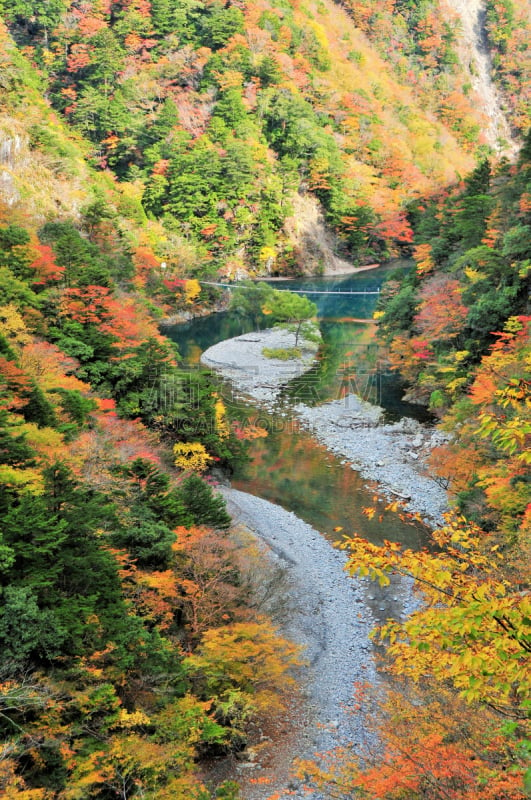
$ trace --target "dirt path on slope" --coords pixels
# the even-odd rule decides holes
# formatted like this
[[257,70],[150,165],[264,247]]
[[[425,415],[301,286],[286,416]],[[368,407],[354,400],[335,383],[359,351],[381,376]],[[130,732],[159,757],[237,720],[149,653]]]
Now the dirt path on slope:
[[473,88],[481,102],[481,109],[488,122],[484,132],[488,142],[499,155],[514,156],[518,150],[517,144],[512,136],[509,124],[503,110],[501,96],[491,78],[492,66],[486,31],[486,10],[484,0],[446,0],[447,5],[460,17],[462,28],[460,55],[464,66],[469,71]]

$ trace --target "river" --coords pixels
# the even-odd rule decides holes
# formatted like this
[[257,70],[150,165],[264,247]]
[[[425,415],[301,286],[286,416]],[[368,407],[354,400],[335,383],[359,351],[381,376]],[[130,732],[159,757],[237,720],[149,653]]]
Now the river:
[[[375,493],[376,489],[340,459],[335,457],[299,426],[290,413],[290,407],[295,403],[318,404],[353,392],[384,407],[391,420],[406,415],[425,418],[423,410],[401,401],[401,388],[395,376],[387,372],[378,361],[375,339],[375,325],[370,322],[378,297],[375,292],[392,270],[408,268],[407,262],[395,262],[379,269],[347,276],[297,279],[274,284],[276,288],[338,292],[368,292],[364,294],[308,294],[318,307],[318,317],[323,339],[318,362],[312,371],[291,382],[284,392],[274,413],[266,412],[240,400],[235,401],[229,386],[220,383],[221,394],[231,413],[246,417],[267,430],[268,437],[252,441],[249,448],[250,462],[235,473],[231,481],[233,487],[281,505],[333,540],[356,532],[376,544],[388,539],[401,542],[415,549],[427,544],[428,532],[424,526],[399,519],[396,514],[385,511],[385,504]],[[191,368],[198,363],[201,353],[213,344],[256,329],[256,321],[228,312],[222,312],[166,329],[166,334],[177,343],[184,360]],[[378,507],[378,513],[370,520],[362,511],[368,507]],[[268,324],[265,317],[260,324]]]

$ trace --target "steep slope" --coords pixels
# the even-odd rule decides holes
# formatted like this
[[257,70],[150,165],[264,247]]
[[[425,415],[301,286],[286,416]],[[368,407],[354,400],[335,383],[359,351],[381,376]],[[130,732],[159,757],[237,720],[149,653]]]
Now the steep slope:
[[283,273],[307,267],[308,250],[291,239],[292,196],[307,193],[320,205],[324,221],[334,234],[337,257],[365,264],[408,247],[412,236],[404,213],[407,200],[450,182],[473,166],[474,153],[488,142],[480,134],[484,118],[466,94],[467,77],[455,52],[456,20],[434,0],[427,0],[414,10],[399,2],[342,4],[327,0],[306,3],[189,1],[175,9],[161,0],[107,3],[58,1],[45,14],[39,2],[5,3],[4,12],[15,40],[40,71],[41,86],[64,121],[87,141],[89,161],[136,207],[135,214],[164,222],[165,234],[158,237],[157,254],[172,273],[222,271],[229,276],[246,271]]
[[462,62],[469,65],[472,86],[476,94],[482,100],[482,110],[489,122],[484,132],[489,144],[498,155],[516,156],[518,145],[514,138],[506,115],[503,109],[503,103],[500,93],[492,80],[493,68],[492,58],[490,53],[486,23],[486,0],[446,0],[449,6],[460,15],[462,26]]
[[491,172],[489,161],[482,162],[455,193],[411,211],[415,230],[417,270],[400,285],[394,281],[387,285],[381,302],[379,336],[388,349],[389,360],[409,384],[409,397],[429,405],[455,435],[451,443],[439,452],[432,465],[453,490],[461,507],[488,529],[497,526],[506,534],[519,535],[522,547],[526,546],[529,508],[525,482],[529,426],[528,415],[528,381],[530,257],[531,133],[527,137],[516,165],[509,169],[504,165]]
[[[499,170],[493,182],[486,164],[451,195],[447,188],[485,149],[481,125],[454,50],[456,29],[436,1],[362,0],[358,2],[171,0],[0,0],[10,31],[0,29],[0,461],[0,631],[3,757],[0,761],[0,794],[37,800],[110,800],[120,794],[182,800],[211,797],[195,778],[197,760],[205,753],[234,751],[245,743],[248,720],[262,708],[268,715],[296,655],[251,608],[242,548],[232,548],[223,532],[229,522],[223,503],[197,474],[183,480],[182,470],[228,465],[241,455],[242,426],[230,426],[222,401],[205,375],[181,372],[177,354],[156,328],[160,312],[211,304],[213,296],[190,275],[301,270],[315,241],[321,242],[323,260],[335,246],[340,257],[361,263],[415,246],[419,272],[393,295],[382,322],[407,377],[420,377],[418,395],[442,414],[469,385],[472,396],[455,405],[456,423],[475,442],[478,404],[489,415],[487,462],[474,461],[479,476],[462,503],[511,536],[524,516],[524,470],[521,465],[525,288],[529,265],[529,142],[516,165]],[[487,14],[489,42],[496,42],[495,69],[508,87],[519,77],[502,50],[524,30],[509,19],[498,29]],[[452,452],[440,459],[454,481],[469,480]],[[469,374],[479,363],[510,314],[500,345],[474,377]],[[237,790],[229,785],[215,795],[234,799]],[[301,208],[308,224],[293,235]],[[524,117],[516,98],[512,120]]]

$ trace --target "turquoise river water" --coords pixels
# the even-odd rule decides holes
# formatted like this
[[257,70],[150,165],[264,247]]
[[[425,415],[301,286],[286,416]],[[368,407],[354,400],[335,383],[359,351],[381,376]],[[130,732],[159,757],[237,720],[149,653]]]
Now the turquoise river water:
[[[239,400],[238,412],[269,431],[269,436],[250,442],[250,462],[232,476],[231,484],[235,487],[281,505],[333,540],[356,532],[376,544],[387,538],[417,549],[427,543],[428,532],[422,525],[401,520],[396,514],[384,511],[385,503],[378,499],[375,487],[318,443],[309,433],[300,429],[289,410],[294,403],[303,402],[311,405],[338,399],[351,391],[383,407],[391,420],[407,415],[423,418],[422,409],[401,402],[401,388],[396,378],[379,363],[375,341],[375,325],[371,321],[378,297],[374,294],[307,294],[318,305],[318,318],[323,339],[317,364],[312,370],[289,384],[275,413],[266,412]],[[197,364],[201,353],[215,343],[256,329],[256,321],[228,312],[222,312],[165,329],[166,334],[177,343],[185,362],[190,365]],[[294,288],[301,290],[370,292],[377,290],[392,269],[407,268],[408,264],[398,263],[348,276],[290,280],[275,284],[275,288]],[[231,390],[220,382],[221,393],[230,408]],[[377,506],[378,512],[370,521],[362,509]]]

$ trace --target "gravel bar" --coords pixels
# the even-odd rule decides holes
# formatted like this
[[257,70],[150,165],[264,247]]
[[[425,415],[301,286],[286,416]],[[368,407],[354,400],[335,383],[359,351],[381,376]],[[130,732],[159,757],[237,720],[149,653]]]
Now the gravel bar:
[[[367,579],[353,579],[344,570],[347,554],[334,548],[323,536],[292,513],[266,500],[224,486],[221,490],[234,521],[243,525],[266,545],[269,557],[285,570],[288,582],[289,612],[280,632],[305,648],[308,663],[300,677],[310,713],[310,722],[297,743],[297,757],[314,757],[316,752],[327,752],[337,747],[349,746],[360,756],[378,745],[363,715],[352,709],[354,683],[380,684],[369,632],[387,617],[403,618],[411,612],[417,603],[407,581],[396,577],[386,596]],[[437,524],[447,506],[446,492],[426,474],[424,461],[432,448],[444,441],[443,433],[408,418],[393,424],[385,423],[383,410],[351,395],[340,400],[313,408],[301,404],[292,407],[290,412],[329,449],[344,458],[346,464],[380,485],[379,490],[389,497],[403,499],[409,510],[420,513],[429,522]],[[286,362],[262,357],[262,347],[293,347],[294,335],[275,329],[225,340],[204,352],[201,361],[231,381],[235,389],[270,410],[276,408],[281,387],[312,366],[317,347],[305,349],[302,358]],[[274,788],[278,798],[329,800],[318,792],[307,794],[296,780],[285,784],[279,782],[264,787],[263,794],[258,781],[248,785],[246,800],[265,800]],[[260,764],[248,765],[258,776]]]
[[236,390],[250,397],[256,402],[270,406],[274,404],[282,387],[309,369],[313,365],[319,344],[299,339],[298,347],[302,357],[283,360],[264,356],[262,350],[266,348],[287,350],[295,346],[295,334],[280,328],[273,328],[261,332],[245,334],[219,343],[211,347],[202,354],[201,363],[221,373],[223,377],[230,380]]
[[[341,399],[314,407],[301,404],[292,406],[290,412],[330,451],[345,459],[345,463],[368,479],[378,483],[378,490],[389,499],[402,501],[407,511],[419,514],[425,523],[433,527],[443,523],[443,513],[449,509],[447,493],[428,473],[427,459],[433,449],[447,440],[446,434],[437,429],[407,417],[393,424],[385,422],[383,409],[362,400],[353,393]],[[281,388],[295,377],[310,369],[314,362],[317,346],[304,343],[303,358],[287,361],[265,358],[262,354],[263,347],[293,347],[294,335],[281,329],[272,329],[226,340],[208,349],[201,357],[202,362],[231,381],[235,389],[269,410],[275,410]]]
[[[366,579],[352,579],[345,571],[346,553],[336,549],[319,533],[292,513],[270,502],[231,488],[221,487],[220,491],[227,500],[227,507],[235,522],[242,524],[267,546],[270,558],[285,570],[289,596],[286,623],[282,625],[282,634],[305,648],[304,657],[308,663],[299,676],[308,703],[311,722],[300,744],[299,757],[313,757],[316,752],[325,752],[340,746],[351,746],[360,755],[376,745],[373,734],[366,728],[363,716],[352,710],[354,684],[361,681],[376,685],[379,681],[375,665],[374,650],[368,634],[377,624],[367,602],[367,594],[375,589]],[[289,793],[281,796],[298,797],[291,782]],[[317,800],[322,795],[299,795]]]

